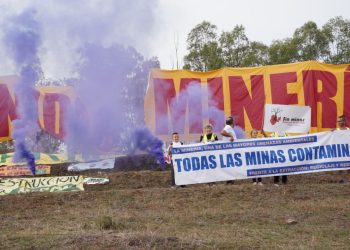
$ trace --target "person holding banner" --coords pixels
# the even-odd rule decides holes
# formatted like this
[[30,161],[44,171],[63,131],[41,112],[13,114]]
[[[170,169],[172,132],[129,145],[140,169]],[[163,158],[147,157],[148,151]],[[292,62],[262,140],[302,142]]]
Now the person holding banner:
[[[346,126],[347,120],[346,121],[346,116],[344,115],[340,115],[342,116],[339,116],[337,120],[338,126],[337,130],[349,130],[349,127]],[[340,180],[341,183],[348,182],[350,182],[350,170],[347,170],[346,173],[346,180]]]
[[[200,143],[208,143],[218,141],[218,137],[217,136],[212,130],[213,128],[211,124],[207,124],[204,128],[205,132],[200,138]],[[211,186],[215,184],[214,183],[210,183],[207,185]]]
[[235,132],[233,128],[234,128],[234,120],[232,116],[228,116],[226,120],[226,125],[223,129],[220,134],[223,136],[222,139],[223,141],[228,142],[232,142],[238,139]]
[[[287,175],[284,175],[280,176],[274,176],[274,184],[275,186],[279,186],[280,177],[282,180],[282,184],[287,184],[288,179]],[[276,137],[274,138],[282,137],[286,137],[289,135],[286,133],[273,132],[271,135],[271,137]]]
[[218,137],[217,136],[212,130],[213,128],[211,124],[207,124],[204,128],[205,132],[205,134],[201,135],[200,140],[201,143],[206,143],[211,142],[218,141]]
[[[236,134],[234,130],[234,120],[232,116],[228,116],[230,117],[227,117],[225,122],[226,124],[224,128],[223,129],[220,134],[223,136],[222,139],[225,142],[232,142],[236,140],[237,140],[237,138]],[[234,181],[232,180],[230,180],[225,183],[229,184],[234,184]]]
[[346,121],[347,123],[345,115],[340,115],[342,116],[339,116],[337,120],[338,126],[337,130],[349,130],[349,129],[346,125]]
[[[172,150],[173,146],[178,146],[183,145],[183,142],[180,141],[179,133],[175,132],[172,135],[172,141],[169,146],[167,151],[169,158],[171,162],[171,183],[172,187],[176,187],[175,182],[175,177],[174,168],[172,160]],[[182,186],[180,187],[184,187],[186,186]]]
[[[260,178],[254,178],[252,179],[253,183],[253,185],[263,185],[262,180],[262,178],[258,177]],[[255,129],[253,129],[250,134],[251,134],[251,138],[258,138],[258,131]],[[264,137],[266,137],[264,132],[263,131],[262,129],[262,135],[263,133]]]

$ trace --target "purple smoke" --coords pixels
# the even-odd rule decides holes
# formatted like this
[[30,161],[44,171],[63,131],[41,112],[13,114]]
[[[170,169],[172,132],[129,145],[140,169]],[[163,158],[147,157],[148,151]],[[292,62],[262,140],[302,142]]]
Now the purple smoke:
[[165,163],[163,149],[163,142],[152,134],[148,128],[144,127],[139,127],[134,130],[130,137],[131,146],[132,148],[128,151],[135,154],[137,149],[138,150],[139,150],[150,153],[152,155],[156,158],[162,169],[166,168],[165,167]]
[[[191,112],[189,119],[192,121],[191,125],[202,128],[204,125],[204,121],[211,120],[213,126],[214,132],[221,131],[225,116],[224,111],[217,108],[212,96],[213,95],[210,90],[202,89],[201,83],[194,81],[192,81],[176,96],[170,101],[170,106],[172,114],[174,118],[172,122],[174,131],[182,131],[184,127],[184,121],[185,119],[184,114],[186,114],[186,109],[188,110],[194,107],[202,106],[202,101],[203,97],[209,100],[208,108],[201,110],[195,110],[195,112]],[[168,118],[164,117],[164,122],[166,123]]]
[[[193,81],[188,84],[187,87],[180,91],[181,92],[170,101],[170,107],[172,114],[171,114],[174,118],[172,121],[174,131],[183,131],[185,124],[185,117],[186,111],[192,107],[198,105],[199,101],[201,103],[203,98],[206,98],[208,101],[208,108],[201,110],[196,110],[196,112],[191,112],[189,119],[192,121],[192,126],[201,127],[205,126],[204,122],[209,120],[213,126],[213,131],[217,133],[223,129],[225,125],[225,114],[223,110],[217,108],[218,105],[213,97],[214,94],[207,88],[203,88],[199,82]],[[241,127],[235,125],[234,129],[238,139],[242,139],[246,137],[245,132]],[[167,125],[168,117],[164,117],[161,122]]]
[[33,155],[26,144],[26,138],[35,136],[39,129],[37,122],[38,115],[37,112],[37,104],[35,98],[35,84],[38,79],[40,68],[40,62],[37,54],[40,43],[39,26],[35,19],[35,13],[32,9],[24,12],[20,15],[11,19],[11,21],[6,28],[5,37],[5,42],[15,63],[18,68],[20,77],[19,82],[15,85],[14,89],[18,102],[17,113],[18,111],[19,119],[13,121],[13,134],[15,150],[14,161],[18,162],[24,159],[26,160],[33,175],[35,175],[35,159]]
[[[81,153],[88,159],[93,159],[105,154],[118,153],[134,153],[135,148],[144,151],[156,156],[160,164],[164,164],[159,156],[159,152],[162,152],[162,142],[151,134],[147,129],[143,128],[143,100],[147,78],[147,71],[139,70],[144,68],[144,59],[135,49],[116,44],[110,47],[104,47],[92,44],[88,44],[80,51],[83,62],[79,70],[80,78],[73,83],[77,98],[69,112],[66,126],[67,136],[67,143],[72,154]],[[147,147],[144,142],[149,144]]]
[[[15,91],[22,109],[31,107],[33,112],[26,111],[18,111],[21,118],[30,117],[23,121],[18,120],[13,124],[18,128],[15,132],[18,144],[17,149],[25,150],[23,154],[17,154],[19,158],[30,155],[30,151],[26,151],[25,137],[37,130],[37,107],[25,103],[30,100],[28,93],[31,93],[38,76],[37,72],[41,72],[38,56],[38,48],[40,44],[40,57],[45,75],[40,75],[46,77],[51,73],[56,77],[63,77],[76,80],[69,83],[74,87],[76,96],[68,110],[65,127],[68,150],[72,153],[82,153],[85,157],[90,159],[111,153],[131,153],[131,145],[136,135],[142,138],[146,138],[152,146],[144,148],[156,156],[161,146],[157,138],[153,137],[148,131],[144,130],[143,100],[147,84],[149,69],[159,64],[157,59],[146,60],[132,46],[137,46],[147,52],[149,47],[154,23],[154,13],[157,4],[157,0],[144,1],[140,0],[131,1],[103,1],[97,0],[88,4],[80,0],[64,0],[60,1],[40,1],[26,4],[36,10],[37,15],[32,11],[26,11],[19,18],[21,27],[15,22],[6,19],[6,23],[15,24],[8,27],[7,44],[12,48],[12,54],[16,64],[21,70],[21,82],[29,82],[34,85]],[[23,127],[29,127],[22,134],[18,129]],[[38,24],[35,20],[40,20],[40,37]],[[22,90],[27,96],[23,97],[19,94]],[[10,13],[12,8],[7,8]]]
[[74,82],[74,87],[77,97],[76,101],[69,112],[67,126],[67,144],[77,153],[82,153],[88,155],[98,155],[105,152],[109,152],[116,148],[121,140],[121,135],[124,131],[127,125],[123,104],[123,92],[128,80],[127,75],[131,72],[136,62],[130,54],[121,46],[114,46],[109,48],[105,48],[96,45],[88,44],[81,51],[84,61],[79,71],[80,79]]
[[[172,114],[173,119],[172,122],[173,126],[173,130],[178,132],[182,132],[185,125],[185,118],[184,114],[186,114],[186,110],[198,106],[198,100],[201,100],[202,96],[201,87],[198,82],[193,81],[188,84],[185,89],[184,89],[176,96],[170,101],[170,107]],[[202,110],[196,110],[196,112],[191,112],[191,116],[189,117],[189,121],[192,126],[202,127]],[[163,120],[166,122],[168,120]],[[167,119],[167,117],[164,118]]]
[[[218,133],[225,127],[225,114],[223,110],[218,108],[219,106],[210,88],[203,88],[203,85],[197,80],[193,80],[175,96],[169,102],[170,110],[171,122],[173,131],[179,132],[180,134],[184,132],[185,124],[185,120],[188,119],[190,126],[201,129],[196,133],[202,133],[201,128],[203,128],[206,122],[209,121],[213,126],[213,132]],[[234,129],[238,139],[242,139],[246,138],[245,132],[240,126],[235,126]],[[160,123],[156,126],[166,129],[168,122],[168,117],[164,116],[159,119]],[[168,92],[167,84],[164,84],[164,89],[160,91]],[[202,107],[203,103],[207,103],[208,107]]]
[[236,125],[234,126],[234,130],[238,139],[244,139],[246,138],[246,134],[245,132],[240,126]]
[[219,105],[214,97],[215,94],[208,88],[206,89],[208,89],[207,93],[209,101],[208,104],[208,109],[205,119],[209,119],[211,124],[213,125],[213,131],[217,133],[221,131],[223,128],[223,123],[225,119],[225,115],[223,110],[216,107]]

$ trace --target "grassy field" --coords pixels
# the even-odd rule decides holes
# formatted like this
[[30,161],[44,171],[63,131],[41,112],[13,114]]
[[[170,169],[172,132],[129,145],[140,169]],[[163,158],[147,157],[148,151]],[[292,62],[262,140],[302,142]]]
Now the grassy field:
[[[288,185],[276,187],[271,184],[271,178],[263,179],[265,186],[253,186],[249,180],[237,181],[233,186],[222,183],[210,186],[203,184],[174,189],[170,188],[169,181],[170,171],[117,171],[108,173],[112,183],[102,186],[88,186],[84,192],[56,193],[41,193],[1,196],[0,201],[1,218],[0,223],[0,249],[350,249],[350,183],[338,183],[343,173],[337,172],[290,176]],[[107,173],[95,172],[88,176],[106,176]]]

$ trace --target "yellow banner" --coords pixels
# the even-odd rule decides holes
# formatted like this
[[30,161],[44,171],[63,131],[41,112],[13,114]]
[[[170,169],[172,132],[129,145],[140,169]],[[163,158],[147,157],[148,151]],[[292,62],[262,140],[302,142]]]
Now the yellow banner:
[[[36,153],[32,153],[35,157],[35,163],[41,165],[46,165],[59,164],[67,162],[73,162],[77,161],[79,162],[84,161],[80,155],[76,155],[72,158],[67,158],[69,157],[65,154],[54,154]],[[27,162],[13,162],[13,157],[14,153],[9,153],[5,154],[1,154],[0,157],[0,167],[1,165],[10,166],[23,165],[27,165]]]
[[84,179],[83,176],[59,176],[57,177],[48,177],[26,178],[14,178],[0,179],[0,195],[14,194],[19,193],[42,192],[55,192],[78,191],[84,191],[83,183]]
[[225,68],[208,72],[194,72],[183,70],[168,71],[156,69],[151,71],[144,105],[145,109],[145,120],[147,125],[156,135],[164,140],[170,140],[170,135],[174,132],[179,132],[181,140],[198,141],[204,125],[209,122],[214,125],[214,129],[217,133],[225,126],[225,116],[234,115],[237,124],[249,133],[253,128],[261,130],[263,123],[263,112],[265,104],[275,104],[311,106],[311,132],[327,131],[336,127],[337,116],[344,114],[348,117],[348,127],[350,119],[350,65],[335,65],[325,64],[313,61],[297,63],[245,68]]
[[[41,86],[43,87],[37,87],[34,96],[37,102],[38,110],[38,120],[39,124],[42,129],[58,138],[63,139],[65,134],[64,125],[66,112],[74,98],[74,90],[70,87],[59,87],[51,86],[47,87]],[[16,112],[16,107],[18,100],[15,99],[14,86],[18,82],[19,78],[15,76],[1,76],[0,79],[0,140],[8,140],[12,138],[12,121],[17,119],[18,115]]]
[[[85,158],[81,155],[56,154],[34,153],[33,154],[35,157],[35,164],[40,165],[51,165],[64,163],[71,162],[83,162],[96,161],[124,156],[126,155],[101,155],[97,157],[91,158]],[[13,162],[13,157],[14,153],[9,153],[5,154],[0,154],[0,166],[10,166],[23,165],[27,165],[27,162]]]
[[[14,177],[15,176],[32,176],[31,170],[30,170],[28,166],[4,166],[0,167],[0,176],[10,176]],[[39,165],[35,166],[35,175],[46,175],[50,174],[51,170],[51,166],[45,165]]]

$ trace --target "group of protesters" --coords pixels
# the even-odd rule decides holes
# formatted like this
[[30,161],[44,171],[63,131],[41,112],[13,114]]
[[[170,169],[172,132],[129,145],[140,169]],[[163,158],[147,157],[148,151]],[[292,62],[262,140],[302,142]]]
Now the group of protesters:
[[[225,126],[220,132],[223,142],[233,142],[238,139],[234,128],[235,124],[234,117],[230,116],[226,118]],[[200,136],[199,143],[209,143],[219,141],[218,135],[213,132],[213,127],[211,124],[207,124],[204,128],[204,133]],[[167,153],[170,160],[172,156],[172,146],[178,146],[183,145],[183,142],[180,141],[179,133],[175,131],[172,135],[172,141],[167,149]],[[337,118],[338,127],[331,131],[338,130],[350,130],[346,125],[346,119],[345,115],[342,115]],[[288,181],[287,175],[283,175],[281,176],[274,176],[273,180],[274,186],[279,186],[280,182],[285,185]],[[284,133],[273,132],[268,136],[262,128],[261,133],[262,137],[285,137],[289,135]],[[173,187],[175,187],[174,168],[171,162],[171,183]],[[253,185],[263,185],[262,178],[252,178]],[[250,133],[250,138],[258,138],[259,132],[257,129],[253,129]],[[339,182],[345,182],[350,181],[350,170],[347,170],[346,180],[342,180]],[[229,181],[226,183],[233,183],[233,181]],[[183,185],[180,187],[184,187]]]

